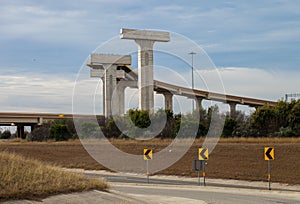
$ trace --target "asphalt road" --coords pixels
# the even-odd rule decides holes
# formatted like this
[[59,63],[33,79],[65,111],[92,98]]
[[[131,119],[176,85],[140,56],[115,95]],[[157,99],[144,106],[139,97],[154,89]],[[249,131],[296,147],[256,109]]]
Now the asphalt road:
[[[101,177],[112,183],[138,184],[148,184],[148,181],[146,176],[139,176],[123,175],[101,174],[86,173],[84,174],[88,177],[94,178],[98,178]],[[167,185],[182,186],[199,186],[198,178],[194,178],[194,181],[167,179],[162,179],[150,177],[149,180],[149,184]],[[220,183],[213,183],[208,180],[210,179],[206,179],[206,187],[219,187],[230,188],[256,190],[265,190],[267,189],[267,185],[263,187],[261,186],[252,186],[224,183],[226,184]],[[283,187],[272,187],[272,190],[283,191],[291,191],[298,192],[300,191],[289,189],[287,189]],[[202,177],[200,180],[200,186],[204,186],[203,179]]]
[[[291,189],[284,185],[275,185],[276,187],[272,188],[272,191],[267,190],[267,186],[264,182],[258,185],[250,186],[251,182],[242,182],[233,183],[231,182],[220,183],[210,182],[209,178],[205,187],[203,185],[203,180],[201,179],[202,186],[198,186],[198,178],[182,178],[159,176],[150,177],[150,182],[148,185],[146,176],[140,175],[105,173],[98,173],[86,172],[85,174],[89,177],[103,177],[111,183],[111,190],[118,192],[123,193],[139,200],[145,200],[145,203],[153,203],[156,198],[159,199],[165,198],[167,203],[176,203],[176,200],[183,198],[189,199],[192,203],[201,203],[215,204],[219,203],[226,204],[256,204],[260,203],[269,204],[296,204],[300,203],[300,193],[299,188]],[[150,197],[154,200],[149,201]]]
[[119,185],[112,185],[112,189],[120,192],[128,194],[135,197],[139,196],[140,200],[144,197],[146,198],[149,196],[163,196],[171,198],[177,200],[174,198],[186,198],[194,200],[196,204],[198,200],[199,201],[204,201],[205,203],[212,204],[261,204],[259,203],[268,204],[299,204],[300,200],[300,195],[293,192],[285,193],[272,192],[256,190],[229,190],[210,188],[204,190],[199,187],[194,188],[178,187],[173,186],[168,187],[156,186],[141,186]]

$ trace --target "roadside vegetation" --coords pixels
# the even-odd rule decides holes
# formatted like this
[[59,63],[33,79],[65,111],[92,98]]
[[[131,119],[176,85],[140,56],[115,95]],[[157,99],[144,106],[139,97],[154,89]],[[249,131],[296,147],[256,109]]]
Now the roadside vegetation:
[[[221,113],[217,106],[213,106],[206,110],[196,110],[192,113],[184,115],[182,114],[175,114],[169,110],[159,110],[151,116],[147,111],[133,110],[129,110],[125,116],[108,120],[102,128],[103,131],[108,138],[127,138],[126,132],[121,132],[117,126],[116,123],[124,129],[129,130],[128,135],[141,135],[138,128],[147,128],[150,124],[150,118],[159,119],[165,115],[167,119],[165,127],[157,137],[161,139],[174,138],[177,134],[180,128],[184,128],[188,138],[195,133],[188,131],[193,129],[194,125],[198,124],[197,138],[205,137],[209,128],[212,116],[213,115],[222,119],[225,121],[222,134],[222,138],[244,137],[248,138],[269,137],[300,137],[300,100],[296,101],[294,100],[290,102],[279,101],[276,106],[272,106],[266,105],[258,108],[250,115],[246,115],[244,112],[238,111],[233,115],[229,113]],[[132,122],[128,123],[128,120],[124,120],[124,117],[130,118]],[[155,132],[155,123],[153,126]]]
[[98,179],[86,179],[83,175],[69,172],[67,172],[57,167],[51,166],[38,161],[22,157],[12,153],[4,152],[0,152],[0,201],[12,199],[35,199],[55,194],[83,191],[93,189],[104,190],[108,188],[108,184],[102,180]]
[[[233,115],[226,113],[221,113],[216,106],[212,106],[207,110],[201,109],[188,114],[174,114],[173,111],[160,109],[155,114],[150,114],[146,111],[134,110],[130,110],[123,116],[107,120],[105,124],[99,120],[98,123],[92,122],[86,122],[82,123],[80,128],[82,133],[81,137],[99,137],[98,131],[99,125],[107,138],[117,138],[119,139],[139,137],[146,137],[156,130],[162,120],[167,117],[166,123],[162,131],[155,137],[162,139],[174,138],[177,134],[180,128],[183,128],[187,138],[196,133],[192,130],[197,126],[196,137],[198,138],[205,137],[210,126],[212,115],[219,117],[225,121],[222,134],[222,138],[243,137],[300,137],[300,100],[297,101],[293,100],[290,102],[279,101],[276,106],[271,106],[267,105],[257,108],[255,112],[250,115],[247,115],[239,110]],[[77,133],[72,120],[68,119],[59,119],[54,121],[44,124],[35,128],[32,132],[27,134],[27,140],[32,141],[63,141],[73,139],[78,139]],[[12,137],[8,130],[0,134],[0,139],[7,139]],[[141,131],[142,128],[147,128],[149,131]],[[155,124],[151,124],[152,121],[159,121]],[[125,131],[121,131],[118,127],[122,127]],[[151,125],[152,129],[148,128]]]

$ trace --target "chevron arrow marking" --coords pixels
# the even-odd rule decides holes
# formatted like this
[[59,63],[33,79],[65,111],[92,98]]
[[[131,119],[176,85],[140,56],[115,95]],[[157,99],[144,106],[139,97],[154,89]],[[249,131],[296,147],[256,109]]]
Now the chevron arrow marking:
[[144,149],[144,160],[151,160],[152,158],[152,150],[150,149]]
[[275,159],[274,156],[274,148],[272,147],[265,147],[265,160],[274,160]]
[[208,149],[206,148],[199,148],[198,152],[199,160],[208,160]]

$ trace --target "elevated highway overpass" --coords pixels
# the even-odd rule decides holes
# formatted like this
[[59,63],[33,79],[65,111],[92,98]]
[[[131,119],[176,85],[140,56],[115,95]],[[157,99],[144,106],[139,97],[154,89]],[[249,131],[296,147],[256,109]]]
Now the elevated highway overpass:
[[[153,85],[154,91],[158,94],[163,94],[165,101],[165,109],[173,110],[173,95],[184,96],[188,98],[195,99],[197,108],[202,107],[202,100],[209,100],[221,102],[229,104],[231,114],[235,113],[237,104],[244,105],[256,108],[260,106],[267,105],[273,106],[277,104],[275,101],[259,99],[223,93],[219,93],[196,89],[193,89],[164,82],[157,80],[153,80]],[[124,98],[125,96],[124,91],[126,87],[133,88],[138,88],[138,73],[129,65],[121,65],[117,67],[118,72],[116,76],[117,80],[118,91],[118,95],[122,97],[119,98],[120,103],[118,104],[120,108],[119,114],[124,114]],[[97,65],[93,64],[89,64],[87,65],[93,68],[90,71],[90,76],[104,80],[104,69]],[[105,94],[103,93],[103,103],[104,110],[107,105],[105,103]]]
[[[26,126],[30,126],[32,131],[37,125],[38,125],[57,119],[64,119],[83,118],[87,118],[96,117],[93,115],[81,115],[79,114],[75,115],[71,114],[67,114],[43,113],[24,113],[0,112],[0,126],[16,126],[17,128],[17,136],[20,138],[24,139],[25,137],[25,132],[24,127]],[[104,116],[100,115],[95,116],[97,117],[98,121],[102,122],[103,124],[104,120]]]
[[[219,101],[230,104],[230,113],[234,116],[237,104],[248,105],[252,107],[258,107],[266,104],[273,105],[277,102],[271,101],[239,96],[231,95],[224,93],[218,93],[201,90],[187,88],[155,80],[154,79],[154,56],[153,47],[154,43],[158,43],[169,42],[171,39],[169,32],[160,31],[146,30],[126,29],[122,28],[120,31],[120,38],[134,41],[138,48],[138,71],[136,72],[131,66],[131,55],[124,55],[93,53],[90,55],[86,65],[91,67],[90,76],[93,77],[101,78],[103,83],[103,112],[106,118],[111,117],[114,115],[122,115],[125,111],[124,102],[125,104],[125,92],[126,87],[134,88],[138,88],[139,101],[139,109],[154,112],[154,92],[164,95],[165,101],[165,109],[173,110],[173,95],[179,95],[194,99],[196,102],[197,108],[200,108],[203,99],[210,100]],[[118,94],[114,94],[116,90]]]

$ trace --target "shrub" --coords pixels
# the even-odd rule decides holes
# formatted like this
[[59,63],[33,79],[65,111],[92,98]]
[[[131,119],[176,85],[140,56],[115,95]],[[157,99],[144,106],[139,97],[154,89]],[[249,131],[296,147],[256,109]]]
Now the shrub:
[[67,140],[72,138],[72,136],[69,132],[67,126],[64,124],[56,123],[58,124],[55,124],[51,125],[50,132],[50,137],[48,138],[55,139],[55,141],[62,141]]
[[6,130],[0,135],[0,139],[9,139],[11,137],[11,133],[10,130]]
[[227,118],[226,117],[224,126],[223,130],[222,137],[226,137],[225,138],[233,136],[233,133],[237,125],[237,121],[235,119],[231,118]]
[[86,123],[82,123],[80,127],[80,131],[82,134],[81,133],[82,138],[95,138],[100,137],[99,130],[100,132],[98,124],[93,122],[84,122]]
[[27,140],[32,141],[39,141],[39,142],[43,141],[47,141],[50,135],[50,125],[48,124],[44,124],[41,126],[39,126],[35,128],[32,132],[27,135]]

